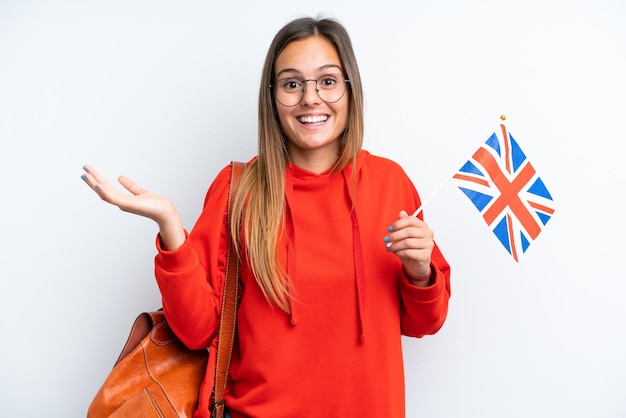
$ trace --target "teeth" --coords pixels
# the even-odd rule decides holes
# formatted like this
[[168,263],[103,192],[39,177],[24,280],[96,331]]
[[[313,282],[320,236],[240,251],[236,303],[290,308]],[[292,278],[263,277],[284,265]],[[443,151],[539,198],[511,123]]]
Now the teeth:
[[324,122],[328,119],[328,115],[319,115],[315,116],[302,116],[297,119],[302,123],[317,123]]

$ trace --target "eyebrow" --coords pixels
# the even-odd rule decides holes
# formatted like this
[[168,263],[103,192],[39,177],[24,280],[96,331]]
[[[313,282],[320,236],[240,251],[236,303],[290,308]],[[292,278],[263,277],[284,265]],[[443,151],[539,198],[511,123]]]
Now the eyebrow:
[[[287,73],[291,73],[302,74],[300,71],[294,68],[285,68],[287,69],[283,69],[276,74],[276,78],[278,79],[282,74]],[[343,75],[343,71],[340,65],[332,64],[327,64],[322,66],[317,69],[318,72],[329,69],[334,68],[339,69]]]

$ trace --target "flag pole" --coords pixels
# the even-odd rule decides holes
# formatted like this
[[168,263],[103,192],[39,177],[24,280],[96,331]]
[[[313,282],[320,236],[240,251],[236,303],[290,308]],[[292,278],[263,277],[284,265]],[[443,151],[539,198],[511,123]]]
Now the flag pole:
[[443,180],[428,197],[427,199],[423,201],[417,209],[411,216],[415,217],[421,212],[423,208],[433,197],[443,186],[446,182],[451,180],[451,174],[448,174]]
[[[428,198],[424,200],[411,216],[416,217],[423,209],[423,208],[434,196],[443,186],[446,182],[451,180],[454,174],[458,171],[458,167],[461,167],[467,159],[466,157],[457,168],[453,169],[443,180],[428,197]],[[504,114],[500,116],[501,124],[506,120],[506,116]]]

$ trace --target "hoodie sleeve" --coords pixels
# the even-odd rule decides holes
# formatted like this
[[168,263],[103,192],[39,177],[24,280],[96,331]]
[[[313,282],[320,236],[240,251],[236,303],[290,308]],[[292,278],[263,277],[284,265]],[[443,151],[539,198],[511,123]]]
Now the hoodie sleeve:
[[[400,272],[401,318],[401,329],[404,336],[419,337],[436,333],[442,326],[446,318],[448,310],[448,302],[451,293],[450,282],[450,267],[436,243],[431,258],[431,276],[432,284],[427,287],[419,287],[411,284],[402,267]],[[416,210],[422,203],[419,195],[413,183],[402,169],[398,168],[399,172],[396,173],[396,194],[401,200],[400,196],[404,196],[403,210]],[[423,219],[423,210],[418,216]]]
[[157,254],[155,258],[155,276],[161,293],[164,312],[172,329],[183,343],[191,349],[205,348],[209,346],[218,328],[221,295],[223,288],[226,255],[228,247],[228,234],[226,224],[228,191],[230,176],[230,164],[220,172],[210,187],[205,198],[203,210],[194,227],[188,235],[183,245],[174,251],[166,251],[161,248],[160,237],[157,236]]
[[446,318],[448,310],[448,302],[450,295],[450,267],[435,244],[431,259],[431,279],[433,283],[427,287],[420,287],[410,284],[409,279],[404,273],[401,282],[401,297],[402,301],[401,324],[402,333],[407,336],[418,337],[436,333],[442,326]]

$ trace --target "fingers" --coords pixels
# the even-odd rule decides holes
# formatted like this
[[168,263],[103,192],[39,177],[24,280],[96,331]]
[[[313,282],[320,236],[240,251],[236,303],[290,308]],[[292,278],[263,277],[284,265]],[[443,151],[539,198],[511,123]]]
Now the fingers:
[[411,237],[433,237],[434,233],[423,220],[413,216],[409,216],[406,211],[401,211],[399,214],[399,219],[391,225],[388,229],[389,234],[385,237],[387,242],[392,242]]
[[406,211],[401,211],[399,215],[399,219],[388,228],[388,233],[384,238],[388,251],[393,253],[400,257],[406,264],[412,263],[420,267],[428,267],[434,245],[434,233],[423,220],[408,215]]
[[[101,174],[90,165],[85,165],[83,168],[85,172],[81,177],[87,184],[100,198],[108,203],[118,206],[120,209],[124,210],[124,205],[127,201],[127,195],[123,194]],[[121,184],[134,195],[137,195],[143,192],[143,189],[127,177],[122,176],[118,179]]]
[[104,176],[103,176],[90,165],[84,165],[83,168],[85,172],[83,176],[83,180],[87,181],[90,186],[95,189],[101,189],[103,184],[108,184],[108,182]]
[[430,262],[433,250],[435,246],[434,233],[423,220],[413,216],[409,216],[406,211],[400,211],[398,219],[387,229],[388,233],[384,238],[388,251],[399,257],[402,262],[403,267],[408,276],[417,280],[430,275]]
[[387,250],[397,253],[406,250],[432,250],[434,243],[433,237],[434,235],[430,229],[424,228],[405,228],[389,234],[385,236],[384,240],[387,246]]
[[83,168],[85,172],[81,177],[90,187],[96,191],[103,188],[103,186],[108,186],[109,183],[104,176],[103,176],[97,171],[92,167],[88,165],[84,165]]
[[82,167],[85,172],[81,177],[89,187],[97,193],[100,194],[101,184],[107,183],[105,179],[94,169],[90,166],[86,165]]

